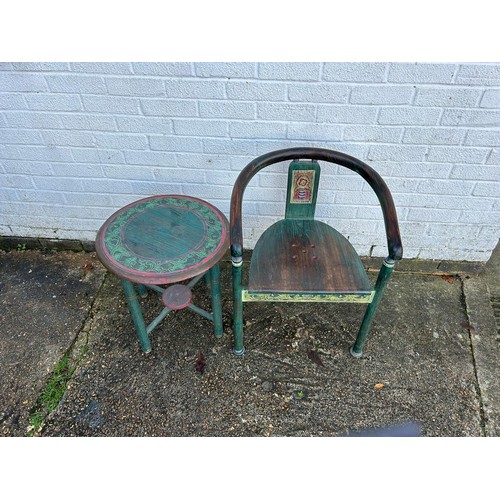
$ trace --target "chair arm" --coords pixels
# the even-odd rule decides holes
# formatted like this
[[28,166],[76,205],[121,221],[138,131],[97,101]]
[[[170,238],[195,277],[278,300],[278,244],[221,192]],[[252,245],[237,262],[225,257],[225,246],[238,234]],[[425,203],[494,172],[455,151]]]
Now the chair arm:
[[230,246],[231,256],[236,259],[242,257],[243,253],[243,243],[242,220],[242,202],[244,190],[247,184],[250,179],[244,180],[244,169],[238,177],[232,192],[230,210]]
[[354,170],[364,178],[368,182],[375,193],[380,203],[383,215],[385,227],[388,249],[388,257],[393,260],[400,260],[403,255],[403,248],[401,239],[397,214],[391,193],[387,185],[380,175],[372,168],[359,160],[352,158],[357,164],[355,169],[346,164],[342,165]]

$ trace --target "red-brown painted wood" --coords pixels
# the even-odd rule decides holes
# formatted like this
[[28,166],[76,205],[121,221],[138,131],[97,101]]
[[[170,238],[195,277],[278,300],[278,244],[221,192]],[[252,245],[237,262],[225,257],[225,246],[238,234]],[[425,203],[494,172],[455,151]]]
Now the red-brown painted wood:
[[191,302],[192,298],[192,294],[191,289],[184,285],[177,284],[168,287],[162,294],[162,301],[165,306],[166,307],[172,310],[181,310],[189,306]]
[[338,232],[326,224],[316,220],[298,220],[289,219],[279,221],[266,230],[259,239],[253,251],[249,274],[248,290],[266,292],[371,292],[372,289],[363,266],[359,257],[349,241]]

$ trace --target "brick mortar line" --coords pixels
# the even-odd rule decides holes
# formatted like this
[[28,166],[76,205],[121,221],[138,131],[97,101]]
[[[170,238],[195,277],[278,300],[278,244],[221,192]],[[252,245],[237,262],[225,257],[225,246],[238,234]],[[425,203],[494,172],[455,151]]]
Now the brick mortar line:
[[[470,84],[455,81],[458,74],[458,70],[454,76],[453,81],[447,82],[411,81],[394,81],[388,79],[389,66],[386,67],[386,75],[382,75],[382,80],[369,81],[365,80],[331,80],[321,79],[323,75],[319,75],[320,79],[307,79],[273,78],[263,78],[258,75],[248,76],[212,76],[190,75],[159,75],[132,73],[120,73],[82,72],[74,70],[61,70],[57,71],[39,70],[18,70],[12,69],[2,70],[0,74],[19,75],[37,74],[44,76],[70,76],[93,77],[97,79],[119,79],[167,81],[174,80],[202,81],[204,82],[213,81],[226,83],[251,81],[252,82],[292,84],[313,84],[317,85],[324,84],[340,85],[385,86],[400,86],[404,87],[417,85],[421,86],[438,87],[446,89],[451,88],[470,88]],[[473,86],[488,89],[494,89],[500,86],[481,83]],[[494,79],[494,77],[475,77],[479,79]],[[499,63],[492,63],[494,67]],[[53,92],[55,93],[64,93],[66,92]],[[5,91],[9,93],[14,91]],[[52,92],[49,88],[48,92]]]
[[[418,105],[382,103],[375,104],[365,103],[332,103],[321,101],[291,101],[285,100],[271,101],[267,99],[260,100],[223,98],[179,97],[159,96],[155,97],[130,95],[131,96],[122,96],[106,94],[86,94],[78,93],[74,94],[54,93],[48,93],[53,96],[74,95],[87,97],[101,97],[136,100],[153,100],[190,102],[197,101],[220,102],[247,103],[257,104],[261,103],[265,104],[269,103],[327,106],[332,108],[337,107],[370,108],[379,106],[381,108],[405,108],[427,110],[450,110],[467,111],[471,110],[498,111],[500,108],[489,108],[470,106]],[[133,117],[141,116],[150,117],[157,117],[162,115],[146,115],[139,113],[118,113],[114,111],[96,111],[83,108],[78,110],[61,110],[18,108],[0,109],[4,113],[27,113],[59,115],[76,115],[89,114],[99,116],[114,116],[115,114]],[[464,127],[479,126],[496,128],[496,123],[488,125],[476,124],[443,124],[439,122],[434,125],[407,124],[407,126],[420,127]],[[194,118],[211,120],[214,118],[208,117],[184,116],[180,115],[172,118]],[[387,123],[380,126],[399,126],[402,124]],[[370,125],[354,122],[347,122],[352,125]],[[20,92],[9,93],[20,96]],[[288,123],[288,120],[280,120],[284,123]],[[0,92],[0,96],[8,94]]]
[[[497,146],[439,143],[433,144],[414,142],[395,142],[381,141],[373,142],[369,140],[355,139],[342,139],[338,140],[326,139],[301,139],[290,137],[262,137],[258,138],[234,136],[229,133],[225,135],[191,135],[175,133],[166,134],[160,127],[157,131],[151,131],[107,130],[98,130],[87,128],[76,129],[60,128],[42,128],[9,126],[0,128],[1,130],[21,132],[25,131],[52,132],[68,132],[76,134],[85,133],[85,135],[127,135],[181,137],[196,139],[218,139],[222,141],[229,139],[236,139],[244,141],[286,141],[319,142],[328,142],[341,145],[346,144],[401,146],[412,148],[414,146],[422,146],[439,148],[443,147],[480,150],[492,150],[482,163],[474,163],[471,165],[487,165],[487,161],[492,152]],[[96,146],[65,144],[51,144],[46,142],[42,143],[2,143],[6,145],[38,147],[56,146],[62,148],[81,148],[100,149]],[[366,124],[365,127],[381,127],[397,129],[402,128],[420,128],[425,131],[430,128],[434,130],[447,129],[464,131],[469,129],[464,127],[460,129],[456,127],[440,126],[415,126],[393,125],[381,126]],[[290,122],[267,120],[258,120],[259,125],[277,124],[281,125],[300,124],[313,124],[313,122],[304,122],[296,121]],[[208,118],[192,117],[181,117],[180,120],[208,123],[214,121]],[[174,122],[177,118],[170,118],[166,116],[141,116],[141,118],[150,118]],[[345,122],[334,122],[327,124],[344,129],[352,124]],[[495,127],[483,127],[485,132],[496,132]],[[235,124],[228,119],[222,118],[218,121],[225,121],[230,125]],[[443,161],[426,161],[430,163],[451,163]],[[138,117],[141,115],[121,115],[130,118]],[[420,163],[419,160],[403,162],[406,163]],[[140,148],[131,151],[145,151]],[[105,148],[121,150],[123,148]],[[244,124],[253,122],[245,120]]]
[[[95,209],[102,210],[110,210],[114,208],[108,205],[82,205],[53,202],[48,201],[44,202],[35,200],[9,200],[4,202],[7,205],[33,205],[58,209],[65,208],[79,208],[87,210]],[[447,227],[451,226],[466,227],[466,228],[473,227],[479,228],[486,227],[495,227],[494,223],[460,222],[442,222],[422,220],[403,220],[403,222],[418,222],[432,224],[446,224]],[[82,177],[77,179],[98,181],[101,180],[121,180],[120,178],[110,177]],[[201,183],[192,185],[199,186],[225,187],[231,188],[233,184],[221,184]],[[376,218],[362,218],[354,214],[351,218],[344,216],[343,219],[353,219],[367,221],[379,222],[380,220]],[[343,203],[335,206],[339,208],[347,208],[352,211],[358,205],[354,204]],[[462,213],[464,209],[444,208],[436,208],[432,210],[439,210],[449,212],[458,212]],[[375,205],[362,205],[359,210],[374,209],[380,208]],[[65,192],[64,193],[87,196],[90,194],[82,191],[72,192]],[[282,206],[281,202],[269,201],[265,203],[275,206]],[[400,205],[401,209],[411,209],[422,208],[412,206]],[[18,213],[10,212],[3,212],[0,207],[0,213],[7,215],[19,215]],[[63,219],[81,219],[81,217],[73,217],[65,215]],[[498,211],[490,210],[485,210],[495,215]],[[47,192],[60,192],[55,190],[46,189]],[[484,208],[472,212],[485,212]],[[261,187],[262,191],[266,189],[270,190],[273,188],[267,188]],[[321,208],[327,205],[317,205]],[[45,217],[46,213],[38,216]],[[87,219],[95,219],[92,217],[86,217]],[[407,236],[421,236],[419,234]],[[58,177],[58,179],[67,179],[62,177]],[[328,219],[334,217],[323,217]],[[153,180],[148,182],[157,182]],[[8,235],[0,235],[1,236],[10,236]],[[466,239],[469,237],[462,237]],[[0,203],[1,208],[2,202]]]

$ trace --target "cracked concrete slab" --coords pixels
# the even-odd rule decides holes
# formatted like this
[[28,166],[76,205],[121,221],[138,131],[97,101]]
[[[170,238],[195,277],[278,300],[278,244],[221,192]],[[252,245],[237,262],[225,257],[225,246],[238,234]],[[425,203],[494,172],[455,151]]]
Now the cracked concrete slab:
[[500,381],[499,372],[500,344],[497,331],[497,326],[492,307],[488,302],[489,292],[485,281],[477,278],[464,279],[464,291],[470,327],[471,344],[473,352],[473,358],[477,377],[485,423],[486,432],[488,436],[500,436]]
[[[380,309],[362,359],[354,359],[348,354],[363,313],[363,306],[348,304],[288,304],[254,303],[245,305],[245,356],[237,357],[232,354],[230,282],[230,267],[226,263],[222,268],[225,335],[221,340],[213,336],[210,323],[188,311],[181,311],[169,317],[153,335],[153,352],[146,356],[140,352],[117,278],[109,277],[94,304],[89,336],[89,353],[79,367],[60,405],[47,421],[43,436],[338,436],[370,429],[416,422],[424,436],[483,436],[483,423],[460,279],[395,273]],[[144,301],[146,316],[151,320],[159,310],[158,298],[153,295]],[[201,282],[195,289],[195,302],[209,309],[209,296]],[[201,351],[207,365],[203,374],[196,370],[196,359]]]
[[29,414],[56,364],[75,340],[87,316],[104,275],[104,269],[92,254],[61,252],[43,254],[39,251],[0,252],[0,322],[2,326],[0,336],[0,433],[4,436],[24,436],[29,423]]
[[[46,436],[345,436],[376,429],[414,424],[422,436],[471,436],[498,435],[500,398],[497,383],[498,341],[485,333],[491,327],[484,308],[488,302],[481,276],[472,278],[395,271],[376,317],[362,359],[354,359],[348,354],[366,306],[353,304],[307,304],[245,303],[245,356],[237,357],[232,354],[231,311],[231,264],[222,263],[224,337],[215,339],[210,322],[188,310],[169,315],[152,334],[152,353],[141,353],[118,279],[102,270],[93,254],[14,252],[0,254],[0,311],[4,327],[0,335],[3,435],[24,435],[30,408],[40,393],[58,359],[72,346],[71,352],[84,353],[59,405],[47,418],[39,435]],[[157,295],[150,294],[143,302],[146,321],[151,321],[162,308]],[[194,289],[193,303],[210,311],[210,298],[203,280]],[[373,282],[377,274],[369,273]]]

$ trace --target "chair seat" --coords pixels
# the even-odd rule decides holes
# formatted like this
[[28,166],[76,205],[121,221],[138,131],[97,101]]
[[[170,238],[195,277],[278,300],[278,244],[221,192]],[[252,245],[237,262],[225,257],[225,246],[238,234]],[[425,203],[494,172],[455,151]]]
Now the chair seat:
[[362,263],[355,250],[346,238],[327,224],[316,220],[306,220],[286,219],[277,222],[268,228],[260,237],[253,251],[249,272],[248,293],[264,293],[337,295],[372,296],[373,291]]

